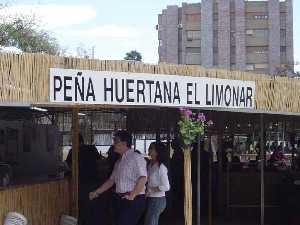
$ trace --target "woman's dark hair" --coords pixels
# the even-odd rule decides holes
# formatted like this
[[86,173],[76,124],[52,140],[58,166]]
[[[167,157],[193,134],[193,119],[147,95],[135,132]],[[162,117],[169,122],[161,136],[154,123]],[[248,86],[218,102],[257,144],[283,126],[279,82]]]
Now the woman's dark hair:
[[119,130],[121,131],[117,131],[114,135],[114,139],[119,140],[123,142],[126,142],[127,143],[127,147],[130,148],[131,148],[132,144],[132,136],[129,132],[124,130]]
[[150,145],[150,147],[154,146],[154,148],[157,153],[157,160],[159,164],[159,165],[164,164],[166,166],[167,166],[168,160],[168,154],[167,149],[165,144],[161,142],[152,142]]

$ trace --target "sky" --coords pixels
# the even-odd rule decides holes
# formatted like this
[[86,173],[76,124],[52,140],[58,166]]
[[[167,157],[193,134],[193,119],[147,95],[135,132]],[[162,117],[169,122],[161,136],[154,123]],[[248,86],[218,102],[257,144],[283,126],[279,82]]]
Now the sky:
[[[158,47],[157,32],[154,27],[157,23],[157,15],[168,5],[181,5],[183,1],[179,0],[71,0],[0,0],[0,3],[8,3],[13,6],[18,6],[12,8],[12,12],[33,13],[39,18],[45,29],[50,31],[53,36],[57,38],[61,46],[67,49],[68,54],[75,54],[77,47],[82,47],[88,49],[95,48],[95,58],[104,59],[112,59],[119,60],[124,58],[126,52],[133,50],[141,52],[144,62],[149,63],[158,63]],[[300,14],[295,12],[300,12],[300,0],[294,0],[294,44],[295,60],[300,61]],[[183,2],[193,3],[198,2],[201,0],[186,0]]]

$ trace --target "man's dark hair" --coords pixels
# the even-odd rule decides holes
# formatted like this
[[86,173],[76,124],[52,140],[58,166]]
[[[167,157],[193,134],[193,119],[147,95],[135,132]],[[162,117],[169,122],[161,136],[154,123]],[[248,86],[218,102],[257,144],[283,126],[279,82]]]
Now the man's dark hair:
[[119,140],[127,143],[127,147],[130,148],[131,148],[132,144],[132,136],[129,132],[124,130],[119,130],[121,131],[117,131],[114,135],[114,140]]

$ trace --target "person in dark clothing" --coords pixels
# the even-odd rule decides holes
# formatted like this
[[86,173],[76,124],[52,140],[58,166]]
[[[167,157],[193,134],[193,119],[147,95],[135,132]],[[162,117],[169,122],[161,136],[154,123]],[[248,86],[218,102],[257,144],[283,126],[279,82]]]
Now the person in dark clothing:
[[170,164],[170,168],[171,180],[170,178],[172,196],[174,196],[172,200],[173,211],[173,215],[175,215],[179,218],[183,218],[184,194],[183,186],[184,178],[184,173],[183,175],[184,167],[184,158],[182,145],[180,143],[178,139],[174,139],[171,144],[171,146],[174,151]]
[[[115,221],[116,215],[118,203],[118,197],[116,193],[115,192],[115,186],[108,191],[111,201],[107,204],[109,204],[109,208],[113,211],[111,211],[113,223],[114,225]],[[115,153],[114,147],[115,146],[111,145],[108,151],[108,158],[107,158],[109,166],[109,177],[110,177],[114,168],[116,162],[119,160],[120,156],[121,155],[116,152]]]
[[299,204],[300,198],[300,157],[299,155],[295,160],[297,165],[296,166],[296,170],[294,171],[289,171],[285,173],[282,177],[281,185],[279,187],[279,191],[280,207],[281,211],[280,216],[281,216],[282,224],[288,224],[295,225],[300,224],[299,222],[300,220],[300,216],[299,214],[300,208]]
[[115,164],[118,160],[120,156],[117,152],[114,151],[114,147],[112,144],[109,149],[107,155],[108,153],[108,157],[107,159],[109,164],[110,172],[109,170],[109,174],[110,176],[112,172]]
[[[100,156],[95,146],[91,145],[85,145],[84,142],[82,135],[79,135],[79,143],[78,162],[79,182],[80,183],[88,183],[92,182],[97,181],[97,160],[98,160]],[[72,168],[72,150],[71,148],[66,159],[66,163],[68,164],[69,168]]]
[[[100,198],[93,202],[89,201],[89,193],[102,183],[98,176],[97,171],[98,164],[97,163],[100,157],[98,151],[94,145],[85,145],[83,137],[79,134],[79,144],[78,161],[79,183],[79,225],[98,225],[100,220],[102,221],[101,225],[108,225],[108,210],[105,203],[109,201],[108,195],[104,195]],[[66,162],[71,169],[72,167],[72,148],[67,157]]]
[[[203,140],[200,144],[200,159],[201,157],[200,164],[200,195],[201,203],[200,201],[201,212],[201,216],[206,215],[207,215],[208,211],[208,184],[209,166],[210,154],[208,151],[204,150],[204,143]],[[198,154],[198,145],[196,142],[193,146],[192,155],[192,181],[193,189],[192,187],[193,193],[193,209],[195,213],[197,210],[197,179],[198,173],[197,175]],[[193,218],[196,219],[196,213]]]
[[237,172],[238,172],[242,170],[242,165],[239,157],[235,155],[235,157],[234,155],[232,159],[232,163],[231,170]]
[[[71,176],[72,172],[72,149],[70,149],[68,153],[67,157],[65,161],[69,169],[70,170],[66,171],[65,176]],[[81,147],[82,146],[84,145],[84,140],[82,135],[80,133],[78,137],[79,141],[79,152]],[[78,156],[79,158],[79,155]]]

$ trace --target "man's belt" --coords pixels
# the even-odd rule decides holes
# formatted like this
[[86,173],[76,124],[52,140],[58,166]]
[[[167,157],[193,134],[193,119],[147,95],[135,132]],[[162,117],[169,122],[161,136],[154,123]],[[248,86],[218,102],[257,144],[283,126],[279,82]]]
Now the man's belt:
[[118,196],[122,198],[123,197],[130,194],[130,192],[126,192],[124,193],[116,193]]

